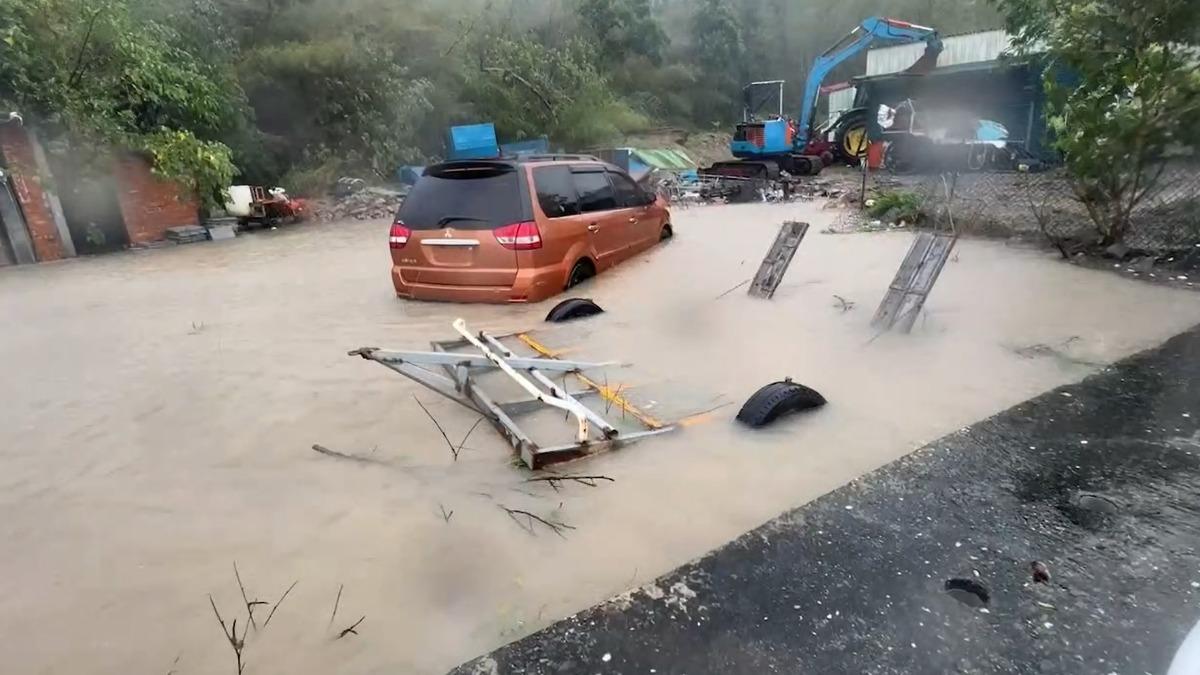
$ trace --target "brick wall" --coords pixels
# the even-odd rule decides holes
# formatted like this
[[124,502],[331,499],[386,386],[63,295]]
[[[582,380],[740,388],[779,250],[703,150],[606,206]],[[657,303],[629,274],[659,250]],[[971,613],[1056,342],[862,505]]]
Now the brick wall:
[[181,195],[181,191],[175,183],[161,180],[153,175],[148,162],[135,154],[118,159],[116,170],[117,195],[131,244],[144,244],[164,239],[166,229],[173,227],[199,224],[198,202],[194,197]]
[[35,254],[39,261],[51,261],[63,258],[63,249],[48,201],[42,186],[42,179],[39,174],[32,144],[25,130],[16,124],[0,125],[0,151],[12,176],[14,191],[23,211]]

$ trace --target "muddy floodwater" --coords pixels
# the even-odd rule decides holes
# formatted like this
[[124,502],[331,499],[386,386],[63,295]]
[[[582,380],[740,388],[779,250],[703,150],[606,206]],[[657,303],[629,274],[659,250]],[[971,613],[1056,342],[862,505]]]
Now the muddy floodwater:
[[[258,608],[245,650],[247,673],[436,673],[655,577],[761,523],[972,422],[1062,383],[1073,382],[1200,321],[1200,294],[1154,286],[1064,264],[1043,252],[987,241],[961,241],[911,336],[877,335],[868,324],[912,237],[908,234],[820,235],[833,216],[808,204],[695,208],[675,213],[676,239],[592,281],[580,291],[609,310],[587,323],[549,327],[539,321],[549,307],[456,306],[398,301],[389,286],[385,222],[309,225],[171,249],[0,271],[0,362],[4,372],[0,432],[0,670],[15,673],[234,673],[236,662],[208,603],[210,593],[227,622],[246,613],[232,567],[236,561],[249,598],[274,604],[293,581],[298,582],[263,629],[269,606]],[[358,346],[424,350],[431,339],[449,338],[458,315],[473,328],[501,332],[535,328],[541,341],[578,359],[631,363],[598,374],[656,415],[671,420],[716,407],[705,419],[678,432],[570,465],[570,470],[612,477],[596,486],[530,484],[494,431],[484,425],[472,433],[456,463],[440,433],[412,399],[417,394],[457,445],[477,416],[376,364],[345,355]],[[786,375],[815,388],[830,401],[822,410],[753,433],[732,423],[739,405],[761,385]],[[806,219],[814,224],[773,301],[752,300],[736,285],[750,278],[783,219]],[[500,507],[529,511],[574,529],[526,531]],[[370,460],[354,462],[313,453],[313,443]],[[362,616],[356,633],[333,639]]]

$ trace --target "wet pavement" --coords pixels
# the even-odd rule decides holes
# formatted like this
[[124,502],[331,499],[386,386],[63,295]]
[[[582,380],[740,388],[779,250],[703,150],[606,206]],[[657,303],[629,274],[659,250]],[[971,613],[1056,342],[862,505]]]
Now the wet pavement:
[[1200,617],[1200,369],[1200,328],[1194,328],[1160,347],[1124,360],[1077,384],[1061,387],[953,434],[787,514],[656,580],[455,670],[456,675],[479,673],[1164,673],[1184,637]]

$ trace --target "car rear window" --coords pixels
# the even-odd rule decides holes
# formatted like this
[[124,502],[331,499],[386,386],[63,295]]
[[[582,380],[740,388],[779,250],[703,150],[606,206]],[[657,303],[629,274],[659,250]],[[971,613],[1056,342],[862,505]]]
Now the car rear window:
[[567,166],[534,167],[533,176],[539,204],[544,214],[549,218],[555,218],[580,214],[580,208],[570,170]]
[[523,220],[523,207],[518,176],[514,167],[500,164],[465,164],[431,168],[416,184],[399,210],[398,216],[408,228],[415,230],[439,229],[449,227],[462,230],[488,230]]
[[576,190],[579,196],[580,208],[583,213],[615,209],[617,205],[613,189],[603,170],[583,172],[573,172],[573,177]]

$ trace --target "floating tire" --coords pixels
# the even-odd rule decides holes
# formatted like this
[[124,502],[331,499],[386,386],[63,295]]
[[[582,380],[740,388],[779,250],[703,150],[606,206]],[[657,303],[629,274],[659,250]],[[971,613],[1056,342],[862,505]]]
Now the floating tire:
[[826,404],[826,399],[818,392],[808,387],[795,383],[790,378],[783,381],[774,382],[763,387],[748,399],[737,415],[737,420],[751,427],[761,427],[769,424],[781,416],[789,413],[821,407]]
[[603,313],[605,311],[589,299],[579,298],[570,298],[559,303],[548,313],[545,320],[549,322],[563,322],[595,315]]

